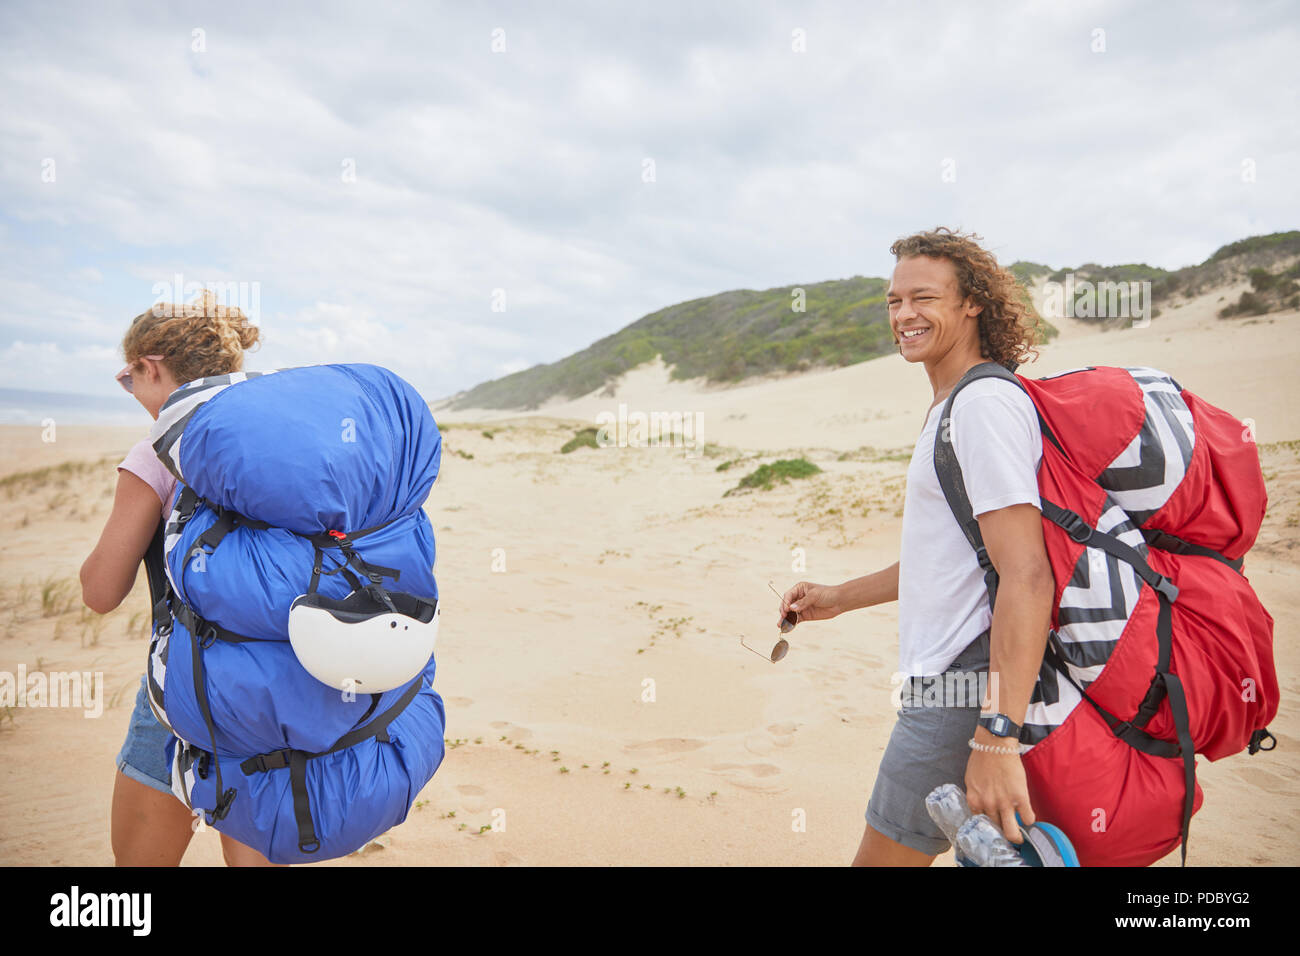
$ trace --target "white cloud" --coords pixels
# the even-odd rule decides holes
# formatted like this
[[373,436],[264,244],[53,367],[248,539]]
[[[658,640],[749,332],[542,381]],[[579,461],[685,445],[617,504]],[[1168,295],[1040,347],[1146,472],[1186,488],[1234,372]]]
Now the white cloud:
[[[1296,19],[1284,7],[1206,2],[1183,5],[1175,18],[1155,6],[1043,4],[673,4],[408,8],[398,15],[338,2],[307,14],[298,6],[231,3],[193,10],[5,4],[0,25],[0,322],[5,342],[51,342],[63,381],[100,378],[131,317],[149,307],[153,284],[173,277],[260,283],[265,348],[248,365],[370,360],[393,367],[429,396],[446,395],[520,364],[553,361],[663,306],[735,287],[764,288],[889,270],[888,244],[899,235],[940,223],[978,229],[1002,256],[1073,266],[1092,259],[1183,266],[1246,234],[1295,227],[1300,205],[1295,124],[1279,121],[1296,101]],[[507,53],[491,53],[491,29],[506,30]],[[957,182],[940,182],[943,158],[956,159]],[[1107,52],[1091,52],[1092,29],[1105,27]],[[1241,182],[1242,158],[1258,164],[1257,182]],[[657,182],[641,182],[643,158],[655,159]],[[206,52],[190,52],[194,27],[205,29]],[[807,53],[791,50],[793,28],[806,31]],[[494,289],[506,290],[507,310],[492,311]],[[42,181],[44,159],[55,159],[56,180]],[[355,182],[344,181],[344,160],[355,162]]]

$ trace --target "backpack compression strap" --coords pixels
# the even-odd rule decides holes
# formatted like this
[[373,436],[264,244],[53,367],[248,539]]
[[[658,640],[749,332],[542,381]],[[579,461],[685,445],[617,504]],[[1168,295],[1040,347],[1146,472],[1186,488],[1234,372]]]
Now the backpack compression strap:
[[[386,728],[411,703],[424,684],[422,673],[416,677],[393,705],[376,719],[347,733],[328,750],[316,753],[288,748],[254,756],[240,763],[241,769],[246,775],[288,767],[299,841],[299,850],[304,853],[314,853],[319,849],[320,843],[314,827],[306,781],[306,761],[345,749],[372,737],[384,742],[390,740]],[[376,694],[372,708],[379,698]]]
[[[1044,659],[1055,667],[1101,715],[1114,735],[1139,751],[1158,757],[1182,757],[1185,789],[1180,831],[1182,865],[1186,862],[1187,843],[1194,800],[1195,781],[1194,746],[1190,733],[1190,717],[1182,682],[1169,670],[1172,644],[1172,605],[1179,591],[1169,579],[1152,569],[1140,552],[1113,536],[1093,528],[1078,514],[1040,498],[1041,515],[1061,527],[1076,541],[1099,548],[1131,565],[1142,580],[1156,591],[1160,604],[1157,622],[1158,656],[1156,672],[1136,715],[1129,721],[1120,720],[1100,706],[1070,674],[1058,649],[1050,640]],[[994,363],[982,363],[967,371],[948,395],[935,441],[934,462],[944,496],[984,570],[991,610],[996,599],[997,573],[985,549],[982,535],[965,489],[963,475],[948,432],[954,400],[967,384],[985,378],[999,378],[1012,382],[1028,395],[1023,383],[1005,367]],[[1179,745],[1151,737],[1142,730],[1164,698],[1168,697]],[[1064,450],[1035,406],[1042,433],[1064,455]]]

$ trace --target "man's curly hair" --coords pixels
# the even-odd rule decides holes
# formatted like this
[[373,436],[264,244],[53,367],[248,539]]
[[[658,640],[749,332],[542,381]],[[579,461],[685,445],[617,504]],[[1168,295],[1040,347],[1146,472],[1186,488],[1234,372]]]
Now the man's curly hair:
[[962,298],[969,296],[983,308],[977,319],[982,357],[1013,369],[1039,354],[1033,347],[1044,340],[1039,320],[1024,289],[1010,272],[1000,266],[992,254],[976,243],[982,238],[973,233],[963,234],[943,227],[896,240],[889,249],[897,260],[918,256],[947,259],[954,265]]

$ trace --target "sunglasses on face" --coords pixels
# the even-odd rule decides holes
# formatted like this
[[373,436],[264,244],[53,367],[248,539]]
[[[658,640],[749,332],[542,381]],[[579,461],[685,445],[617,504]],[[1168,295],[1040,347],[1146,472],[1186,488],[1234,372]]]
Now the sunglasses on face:
[[[119,382],[128,394],[133,394],[132,369],[132,365],[127,365],[115,376],[115,380]],[[147,355],[142,358],[158,361],[164,360],[164,356],[160,355]]]

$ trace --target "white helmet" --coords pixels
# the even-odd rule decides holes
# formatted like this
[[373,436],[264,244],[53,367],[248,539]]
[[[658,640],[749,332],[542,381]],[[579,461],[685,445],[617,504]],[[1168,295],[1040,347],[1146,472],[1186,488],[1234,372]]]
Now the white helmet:
[[318,593],[302,594],[290,606],[288,630],[291,646],[303,667],[315,678],[336,689],[364,693],[380,693],[408,683],[428,665],[436,642],[440,612],[437,601],[428,601],[402,592],[386,592],[397,612],[391,610],[368,590],[356,590],[343,599],[330,599]]

